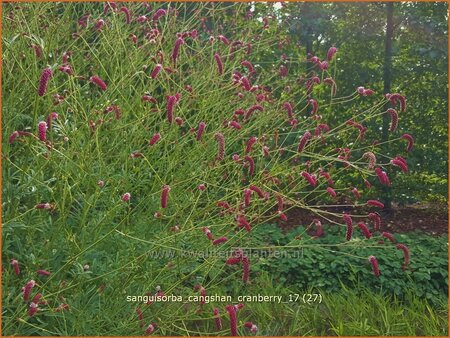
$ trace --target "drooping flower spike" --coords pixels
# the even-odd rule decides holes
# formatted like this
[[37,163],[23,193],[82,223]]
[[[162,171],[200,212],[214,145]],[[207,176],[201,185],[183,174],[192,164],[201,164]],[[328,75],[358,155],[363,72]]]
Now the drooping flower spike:
[[170,186],[168,185],[164,185],[162,189],[161,198],[161,207],[163,208],[167,208],[168,202],[168,197],[170,190]]
[[205,122],[201,121],[198,126],[196,137],[197,141],[200,141],[202,137],[204,131],[206,127],[206,126]]
[[20,269],[18,261],[14,259],[11,259],[10,263],[14,270],[15,275],[18,276],[20,275]]
[[410,255],[408,247],[406,245],[399,243],[401,244],[397,244],[396,247],[398,250],[402,250],[404,255],[404,260],[403,265],[404,269],[408,264],[409,266],[410,256]]
[[216,133],[215,135],[215,139],[217,143],[217,151],[216,160],[221,161],[224,159],[225,155],[225,141],[224,137],[222,133]]
[[390,115],[391,119],[391,123],[389,129],[390,132],[393,132],[397,129],[398,125],[398,114],[396,110],[392,108],[390,108],[385,112]]
[[106,84],[99,76],[95,75],[90,77],[90,82],[91,82],[97,86],[103,91],[105,91],[107,89],[107,85]]
[[218,308],[214,308],[213,313],[215,319],[216,329],[218,330],[222,330],[222,323],[220,315],[220,312]]
[[409,134],[403,134],[401,138],[407,140],[408,142],[408,144],[406,150],[409,152],[413,148],[414,144],[414,138]]
[[44,96],[47,90],[48,83],[53,74],[52,70],[49,68],[47,68],[42,71],[39,83],[38,90],[38,95],[42,97],[43,96]]
[[379,269],[378,262],[375,256],[371,255],[368,259],[370,263],[372,266],[373,272],[376,277],[379,277],[380,275],[381,274]]
[[223,63],[221,58],[219,54],[217,53],[214,54],[214,59],[215,59],[219,75],[222,75],[223,73]]
[[235,306],[231,305],[227,305],[226,308],[226,312],[227,310],[230,320],[230,330],[231,336],[237,336],[237,312]]

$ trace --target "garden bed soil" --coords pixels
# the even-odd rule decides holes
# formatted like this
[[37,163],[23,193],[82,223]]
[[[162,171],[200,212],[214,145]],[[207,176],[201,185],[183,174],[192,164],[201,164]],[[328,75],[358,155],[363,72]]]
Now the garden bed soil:
[[[448,234],[448,210],[444,207],[437,207],[429,205],[418,205],[413,205],[403,206],[393,205],[391,212],[380,211],[379,213],[382,219],[381,230],[396,233],[406,233],[416,231],[420,231],[432,235],[439,235]],[[285,212],[288,218],[287,222],[279,221],[278,225],[287,231],[300,225],[310,224],[314,218],[319,218],[311,212],[307,210],[299,208],[292,208]],[[351,210],[342,208],[335,208],[328,210],[341,214],[345,211],[351,213]],[[340,218],[334,217],[330,217],[331,220],[342,222]],[[323,224],[327,224],[327,220],[323,220]]]

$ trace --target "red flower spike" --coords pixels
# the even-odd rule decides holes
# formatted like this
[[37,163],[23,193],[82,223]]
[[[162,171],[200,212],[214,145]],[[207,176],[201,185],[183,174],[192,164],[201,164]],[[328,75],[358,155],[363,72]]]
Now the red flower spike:
[[128,25],[131,21],[131,15],[129,9],[126,7],[124,6],[120,8],[120,11],[124,13],[125,14],[126,22]]
[[247,142],[245,152],[247,154],[251,152],[253,145],[257,142],[258,138],[254,136],[252,136]]
[[99,76],[95,75],[93,76],[91,76],[89,80],[94,84],[99,87],[102,91],[105,91],[107,89],[107,85],[106,84]]
[[51,274],[49,271],[45,270],[44,270],[40,269],[42,270],[37,270],[37,274],[41,275],[42,276],[50,276]]
[[202,137],[204,131],[206,127],[206,126],[205,122],[201,121],[198,126],[196,137],[197,141],[200,141]]
[[176,41],[172,51],[171,58],[174,63],[175,63],[179,55],[180,47],[185,43],[183,39],[182,38],[178,38]]
[[230,42],[225,36],[221,35],[220,34],[217,38],[223,43],[226,45],[229,45],[230,43]]
[[351,190],[355,198],[356,200],[357,198],[357,200],[361,198],[361,195],[356,187],[352,188]]
[[308,131],[307,130],[301,138],[298,145],[297,152],[301,153],[302,151],[303,153],[304,148],[309,140],[310,140],[312,136],[310,132]]
[[42,71],[39,83],[38,90],[38,95],[42,97],[43,96],[44,96],[47,90],[48,83],[53,74],[52,70],[49,68],[47,68]]
[[365,224],[366,223],[360,222],[359,221],[358,226],[361,230],[364,236],[368,239],[370,239],[372,235],[371,233]]
[[406,150],[409,152],[413,148],[414,144],[414,138],[409,134],[403,134],[401,138],[407,140],[408,142],[408,144]]
[[214,308],[213,313],[213,314],[215,318],[216,329],[218,330],[222,330],[222,323],[220,315],[220,312],[218,308]]
[[247,155],[247,156],[244,157],[244,161],[245,159],[247,166],[248,164],[248,174],[249,176],[253,176],[254,174],[255,164],[253,158]]
[[380,235],[383,237],[387,238],[390,242],[395,243],[396,243],[396,241],[394,237],[391,233],[388,232],[384,232]]
[[336,54],[337,50],[337,48],[333,46],[334,47],[330,47],[327,53],[327,60],[330,61],[332,60],[334,55]]
[[369,200],[365,203],[367,203],[367,205],[377,207],[382,209],[383,207],[384,209],[384,204],[381,202],[377,200]]
[[252,114],[256,111],[262,111],[265,109],[260,105],[252,105],[248,110],[245,116],[245,120],[247,120],[251,118]]
[[159,8],[161,9],[158,9],[155,13],[152,18],[153,21],[158,21],[162,16],[166,15],[166,10]]
[[121,201],[128,202],[129,202],[131,198],[131,194],[127,192],[128,193],[123,194],[121,199],[123,200]]
[[315,187],[317,183],[317,182],[316,178],[312,175],[305,171],[304,170],[301,174],[308,182],[312,187]]
[[215,53],[214,56],[214,58],[216,62],[219,75],[222,75],[223,73],[223,63],[221,58],[219,54],[217,53]]
[[226,237],[220,237],[218,238],[211,243],[214,245],[218,245],[223,243],[227,241],[229,239]]
[[153,323],[149,325],[148,326],[145,331],[145,334],[148,335],[152,334],[154,331],[156,327],[156,325],[157,324]]
[[202,230],[209,240],[212,241],[214,240],[213,236],[209,228],[207,227],[203,227]]
[[217,143],[217,151],[216,160],[221,161],[224,159],[225,153],[225,142],[224,137],[222,133],[216,133],[215,135],[215,139]]
[[136,314],[137,314],[140,325],[140,327],[143,327],[145,325],[144,320],[143,314],[142,310],[138,307],[136,309]]
[[33,288],[36,284],[34,280],[30,280],[22,289],[23,293],[23,300],[28,303],[30,295]]
[[409,263],[410,259],[410,255],[408,247],[403,244],[399,243],[401,244],[397,244],[396,247],[398,250],[402,250],[404,255],[404,258],[403,267],[406,267]]
[[170,124],[172,124],[173,120],[173,113],[175,103],[176,105],[176,101],[177,101],[175,96],[169,96],[167,99],[167,119]]
[[248,207],[250,204],[251,200],[252,190],[248,189],[244,189],[244,207]]
[[278,194],[276,195],[278,207],[278,211],[283,211],[284,205],[283,197],[280,195]]
[[311,105],[312,107],[311,115],[315,115],[317,113],[318,109],[318,104],[316,100],[312,99],[308,100],[308,105]]
[[13,267],[15,275],[18,276],[20,275],[20,269],[18,261],[14,259],[11,259],[10,263]]
[[337,195],[333,188],[329,187],[327,187],[326,190],[331,197],[335,198]]
[[152,79],[156,79],[156,78],[162,69],[164,67],[160,64],[157,64],[152,71],[150,75]]
[[248,188],[252,191],[256,192],[261,199],[264,199],[265,197],[265,196],[262,190],[258,187],[254,185],[252,185]]
[[40,121],[38,125],[38,132],[39,140],[45,142],[47,139],[46,135],[47,131],[47,123],[43,121]]
[[168,185],[164,185],[162,189],[161,198],[161,207],[163,208],[167,208],[168,201],[168,197],[170,190],[170,186]]
[[376,231],[380,230],[381,226],[381,218],[379,214],[377,213],[369,213],[368,216],[368,218],[374,222],[374,228]]
[[391,123],[389,129],[390,132],[394,132],[397,128],[398,124],[398,114],[396,110],[391,108],[390,108],[385,112],[388,113],[391,117]]
[[230,328],[231,336],[237,336],[237,316],[236,311],[237,313],[235,306],[231,305],[227,305],[226,308],[226,312],[227,310],[230,320]]
[[379,277],[381,273],[380,272],[378,264],[378,262],[375,256],[369,256],[368,260],[372,266],[373,272],[376,277]]
[[367,159],[368,159],[368,169],[371,170],[375,167],[376,161],[376,157],[374,153],[372,152],[367,152],[363,154],[362,158]]
[[401,159],[395,158],[397,159],[393,159],[389,162],[393,165],[399,168],[405,173],[408,171],[408,167],[405,161],[399,160]]
[[251,226],[247,220],[246,220],[244,216],[240,215],[237,218],[237,223],[239,227],[244,227],[248,233],[249,232],[251,231]]
[[153,135],[149,142],[150,147],[151,146],[155,144],[159,141],[160,141],[161,137],[161,134],[159,133],[157,133]]

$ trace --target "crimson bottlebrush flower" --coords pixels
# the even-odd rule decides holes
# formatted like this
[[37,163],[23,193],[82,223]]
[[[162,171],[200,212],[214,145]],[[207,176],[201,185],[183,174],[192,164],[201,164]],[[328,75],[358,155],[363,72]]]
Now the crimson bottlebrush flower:
[[337,51],[337,48],[333,46],[334,47],[330,47],[327,53],[327,60],[330,61],[331,61],[333,57]]
[[99,187],[103,187],[105,184],[106,183],[102,180],[99,180],[97,183],[97,184]]
[[228,126],[232,128],[240,130],[241,129],[241,125],[236,121],[230,121],[229,123],[228,121]]
[[157,133],[153,135],[149,142],[150,147],[151,146],[158,142],[161,138],[161,134],[159,133]]
[[168,203],[168,195],[170,191],[170,187],[169,185],[165,185],[162,187],[161,200],[161,206],[162,208],[166,208]]
[[37,270],[37,274],[44,276],[50,276],[51,274],[49,271],[41,269],[42,270]]
[[241,262],[242,258],[243,257],[238,256],[236,257],[230,257],[226,260],[226,264],[228,265],[232,265],[239,264]]
[[380,229],[381,225],[381,218],[379,214],[377,213],[369,213],[368,216],[368,218],[374,222],[374,228],[377,232]]
[[368,239],[370,239],[372,235],[368,228],[367,227],[365,223],[361,222],[360,223],[359,221],[358,226],[361,230],[364,236]]
[[224,201],[219,201],[216,203],[217,207],[219,207],[227,210],[231,209],[230,204],[229,206],[228,202]]
[[397,158],[390,160],[390,162],[391,164],[398,167],[402,170],[402,172],[406,173],[408,171],[408,167],[404,160],[403,161]]
[[337,91],[337,87],[335,82],[333,78],[328,77],[323,80],[323,83],[326,84],[331,85],[331,95],[334,96],[335,96]]
[[258,327],[251,322],[245,322],[244,325],[244,327],[249,328],[252,333],[256,333],[258,329]]
[[105,15],[106,15],[109,9],[114,10],[117,8],[117,4],[113,2],[109,2],[105,3],[104,7],[104,11],[103,11]]
[[216,329],[218,330],[222,330],[222,323],[220,315],[220,312],[218,308],[214,308],[213,313],[215,320]]
[[397,128],[398,124],[398,114],[396,110],[391,108],[390,108],[385,112],[390,115],[391,119],[391,123],[389,129],[390,132],[394,132]]
[[209,228],[207,227],[203,227],[202,230],[209,240],[213,241],[214,239],[212,234]]
[[144,15],[142,15],[136,18],[136,22],[140,23],[144,23],[148,20],[146,16]]
[[104,25],[105,23],[106,22],[102,19],[98,19],[95,24],[94,26],[95,30],[100,31]]
[[217,38],[223,43],[226,45],[229,45],[230,43],[230,41],[223,35],[219,35]]
[[197,131],[196,137],[197,141],[200,141],[202,137],[204,131],[206,127],[206,126],[205,122],[201,121],[198,126]]
[[372,188],[372,184],[366,179],[364,179],[364,183],[366,187],[366,188],[370,190]]
[[148,326],[145,331],[145,334],[148,335],[149,335],[154,332],[155,329],[157,325],[154,323],[153,323],[149,325]]
[[155,79],[158,75],[162,69],[164,67],[160,64],[156,64],[156,65],[152,71],[150,75],[152,79]]
[[384,209],[384,204],[381,202],[377,200],[369,200],[365,203],[367,203],[367,205],[377,207],[382,209],[383,207]]
[[229,239],[226,237],[220,237],[216,239],[211,243],[214,245],[218,245],[223,243],[227,241]]
[[125,14],[126,22],[128,25],[131,21],[131,15],[129,9],[126,7],[124,6],[120,8],[120,11],[124,13]]
[[205,184],[200,184],[197,186],[198,190],[203,191],[207,188],[206,187]]
[[278,210],[279,212],[283,211],[284,207],[284,203],[283,198],[280,194],[276,194]]
[[250,73],[254,73],[254,68],[251,62],[250,62],[246,60],[245,60],[241,62],[241,65],[247,68],[249,72]]
[[160,9],[157,10],[154,14],[152,18],[153,21],[155,21],[159,20],[159,18],[165,15],[166,15],[166,10],[160,8]]
[[250,266],[249,260],[247,256],[243,256],[242,259],[243,270],[243,274],[242,279],[244,283],[248,283],[249,280]]
[[55,308],[55,311],[58,312],[65,310],[69,310],[69,305],[65,303],[61,303],[58,307]]
[[250,156],[246,155],[244,158],[245,162],[246,160],[246,165],[248,165],[248,174],[249,176],[253,176],[255,167],[255,164],[253,158]]
[[248,77],[242,76],[239,80],[242,85],[242,86],[246,91],[250,91],[251,87],[249,80],[246,78]]
[[123,200],[121,201],[128,202],[129,202],[131,197],[131,194],[130,193],[127,193],[123,194],[121,198]]
[[218,148],[217,151],[216,160],[221,161],[224,159],[225,153],[225,142],[224,137],[222,133],[215,133],[215,135],[214,136],[217,143]]
[[343,218],[345,222],[347,227],[346,230],[346,240],[349,241],[351,240],[353,231],[353,224],[352,220],[350,216],[344,213]]
[[368,159],[368,169],[371,170],[375,167],[376,161],[376,157],[374,153],[372,152],[367,152],[363,154],[362,158],[367,159]]
[[231,336],[237,336],[237,316],[236,311],[237,313],[235,306],[231,305],[227,305],[226,308],[226,312],[227,310],[230,320],[230,328]]
[[157,100],[150,95],[146,94],[141,97],[142,102],[143,101],[150,102],[156,104],[157,102]]
[[289,102],[285,102],[283,105],[283,108],[287,111],[288,117],[289,119],[293,118],[293,110],[292,106]]
[[270,148],[266,146],[264,146],[262,147],[263,155],[264,156],[266,157],[270,155]]
[[391,233],[387,232],[382,232],[381,236],[386,238],[393,243],[397,242],[396,241],[394,237]]
[[315,187],[317,183],[317,182],[316,178],[312,175],[305,171],[304,170],[301,174],[308,182],[311,186]]
[[31,302],[29,306],[27,314],[29,314],[27,315],[31,317],[33,316],[37,313],[38,309],[38,304],[37,304],[33,302]]
[[371,255],[373,256],[369,256],[368,260],[372,266],[373,272],[376,277],[379,277],[381,273],[380,272],[378,264],[378,262],[375,256]]
[[327,187],[326,190],[330,196],[334,198],[335,196],[336,198],[336,193],[333,188],[329,187]]
[[329,126],[326,124],[319,124],[316,128],[314,134],[315,137],[321,136],[319,135],[323,132],[322,131],[326,133],[327,132],[330,130]]
[[304,148],[309,140],[310,140],[312,136],[310,132],[308,131],[306,131],[303,135],[300,140],[297,148],[297,152],[303,152]]
[[136,314],[137,314],[140,325],[140,327],[143,327],[145,325],[144,320],[143,314],[142,310],[138,307],[136,309]]
[[175,43],[172,51],[171,58],[174,63],[175,63],[179,55],[180,47],[185,43],[183,39],[182,38],[178,38]]
[[265,196],[262,190],[258,187],[254,185],[252,185],[248,188],[252,191],[256,192],[261,199],[264,199],[265,197]]
[[175,121],[178,126],[182,126],[183,124],[183,119],[181,117],[177,117],[176,116]]
[[401,244],[397,244],[396,247],[398,250],[402,250],[404,255],[404,258],[403,267],[405,267],[409,264],[410,258],[409,250],[408,247],[403,244],[399,243]]
[[9,140],[9,144],[12,144],[19,135],[19,132],[17,131],[15,131],[10,135]]
[[277,212],[281,220],[285,222],[289,219],[288,218],[282,211],[279,211]]
[[333,180],[328,172],[324,171],[321,169],[319,173],[319,175],[326,178],[329,185],[332,186],[334,185],[334,181]]
[[35,55],[38,59],[39,58],[42,56],[42,50],[40,46],[33,44],[30,46],[34,49]]
[[22,288],[23,296],[23,300],[28,303],[31,292],[31,291],[36,284],[37,283],[33,280],[28,281],[30,282],[25,283],[27,284]]
[[97,86],[102,90],[105,91],[107,89],[107,85],[106,84],[99,76],[95,75],[90,77],[90,82],[94,83]]
[[243,196],[244,194],[244,207],[248,207],[250,205],[251,201],[252,190],[248,189],[244,189]]
[[401,138],[407,140],[408,142],[408,144],[406,150],[409,151],[413,148],[414,144],[414,140],[412,136],[409,134],[403,134]]
[[260,105],[252,105],[247,111],[245,117],[246,120],[250,119],[250,118],[255,111],[262,111],[265,109]]
[[351,190],[355,198],[356,199],[360,199],[361,197],[361,195],[356,187],[352,188]]
[[396,106],[397,104],[397,100],[400,104],[400,111],[403,112],[406,110],[406,100],[404,96],[400,94],[396,93],[392,93],[394,94],[386,94],[386,98],[390,101],[393,106]]
[[36,205],[35,208],[38,209],[44,209],[48,210],[52,208],[51,204],[49,203],[40,203]]
[[174,106],[176,102],[177,101],[175,96],[169,96],[167,99],[167,119],[170,124],[173,122],[173,112]]
[[245,152],[247,154],[251,152],[253,145],[257,142],[258,138],[254,136],[252,136],[247,142]]
[[222,75],[223,73],[223,63],[221,58],[219,54],[217,53],[215,53],[214,56],[214,58],[216,62],[219,75]]
[[43,96],[45,95],[47,89],[48,83],[53,74],[52,70],[49,68],[47,68],[43,70],[41,74],[38,89],[38,95],[42,97]]
[[237,225],[240,227],[244,227],[248,233],[249,232],[251,231],[251,226],[244,216],[243,215],[239,215],[238,217],[237,215]]
[[324,234],[323,226],[322,225],[320,220],[316,219],[314,219],[313,222],[315,223],[316,227],[316,231],[314,232],[314,236],[318,237],[322,237]]
[[18,276],[20,275],[20,269],[18,261],[14,259],[11,259],[10,263],[12,266],[14,270],[15,275]]
[[279,76],[283,78],[284,76],[285,78],[288,74],[288,70],[286,66],[285,65],[281,65],[279,69]]
[[388,186],[390,185],[390,182],[389,177],[388,177],[386,172],[384,171],[379,167],[377,167],[376,169],[375,167],[375,172],[378,177],[381,184]]
[[308,105],[311,105],[312,107],[311,115],[315,115],[317,113],[318,109],[318,105],[317,101],[313,99],[309,99],[308,101]]
[[46,121],[48,129],[51,129],[52,123],[52,121],[58,119],[59,115],[55,112],[51,112],[47,117],[47,120]]
[[47,131],[47,123],[43,121],[40,121],[38,125],[38,132],[39,140],[45,142],[47,139],[46,135]]

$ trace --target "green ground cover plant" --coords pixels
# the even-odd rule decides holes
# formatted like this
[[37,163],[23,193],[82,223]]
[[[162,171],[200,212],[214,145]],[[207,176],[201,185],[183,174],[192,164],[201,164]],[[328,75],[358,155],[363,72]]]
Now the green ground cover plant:
[[[417,247],[414,239],[381,231],[380,192],[395,177],[408,174],[407,156],[414,146],[414,138],[400,123],[409,110],[404,92],[383,94],[372,90],[367,82],[342,93],[336,78],[339,50],[332,44],[324,54],[306,56],[300,45],[293,53],[286,21],[274,14],[259,17],[249,4],[155,3],[3,3],[2,139],[2,267],[2,326],[4,335],[217,335],[428,334],[439,335],[445,333],[445,307],[441,298],[446,285],[445,257],[439,254],[430,266],[408,249]],[[297,207],[314,213],[311,223],[287,234],[267,229],[267,224],[286,221],[288,211]],[[309,253],[301,258],[276,260],[270,267],[250,252],[259,249],[280,251],[293,249]],[[393,156],[382,153],[383,145],[369,129],[380,126],[385,115],[391,120],[389,142],[400,150]],[[287,304],[238,302],[238,295],[253,295],[262,291],[283,296]],[[324,301],[312,306],[288,299],[291,294],[306,294],[312,286],[320,289]],[[337,107],[343,107],[351,118],[329,117]],[[230,296],[226,301],[206,302],[206,295]],[[153,296],[147,301],[130,302],[128,296]],[[363,286],[358,292],[347,289],[353,283]],[[160,301],[170,297],[182,297],[182,301]],[[411,285],[419,285],[417,292],[406,292]],[[347,212],[329,211],[338,205]],[[431,246],[424,254],[436,254]]]

